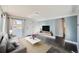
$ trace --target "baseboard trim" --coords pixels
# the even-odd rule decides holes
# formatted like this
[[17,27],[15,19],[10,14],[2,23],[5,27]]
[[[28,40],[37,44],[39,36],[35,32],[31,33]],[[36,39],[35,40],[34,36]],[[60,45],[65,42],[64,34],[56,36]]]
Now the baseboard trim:
[[65,40],[65,42],[70,42],[68,43],[77,44],[75,45],[79,44],[77,42],[73,42],[68,40]]

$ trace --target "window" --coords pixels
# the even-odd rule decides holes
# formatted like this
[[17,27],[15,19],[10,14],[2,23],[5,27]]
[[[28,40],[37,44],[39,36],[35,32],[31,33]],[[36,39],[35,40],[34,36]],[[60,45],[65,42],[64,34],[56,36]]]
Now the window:
[[12,34],[18,37],[22,37],[23,31],[23,20],[11,19],[10,20],[10,34]]

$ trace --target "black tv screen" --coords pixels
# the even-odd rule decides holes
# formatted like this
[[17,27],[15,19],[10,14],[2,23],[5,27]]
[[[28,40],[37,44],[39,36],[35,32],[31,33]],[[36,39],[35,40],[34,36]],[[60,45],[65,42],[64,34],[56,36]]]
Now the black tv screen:
[[50,26],[42,26],[42,31],[50,31]]

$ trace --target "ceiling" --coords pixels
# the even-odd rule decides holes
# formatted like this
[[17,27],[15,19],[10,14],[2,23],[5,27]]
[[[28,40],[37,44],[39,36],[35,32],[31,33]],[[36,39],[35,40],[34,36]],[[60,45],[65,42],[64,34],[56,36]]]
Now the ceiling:
[[70,15],[72,12],[71,13],[72,9],[72,6],[70,5],[1,5],[1,7],[3,11],[8,13],[9,15],[13,16],[17,16],[26,18],[30,18],[36,20],[40,20],[51,19],[57,17],[66,15]]

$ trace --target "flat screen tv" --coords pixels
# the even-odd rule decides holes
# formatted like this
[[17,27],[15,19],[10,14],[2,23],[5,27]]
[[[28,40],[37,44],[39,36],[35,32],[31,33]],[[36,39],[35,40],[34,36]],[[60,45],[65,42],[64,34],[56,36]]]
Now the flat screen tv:
[[42,26],[42,31],[50,31],[50,26]]

